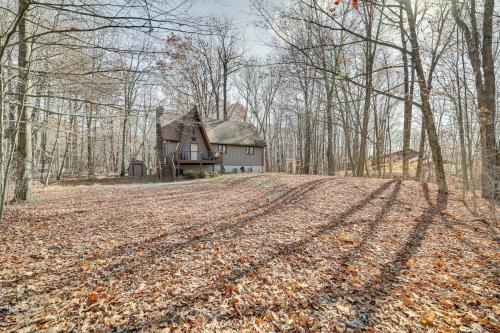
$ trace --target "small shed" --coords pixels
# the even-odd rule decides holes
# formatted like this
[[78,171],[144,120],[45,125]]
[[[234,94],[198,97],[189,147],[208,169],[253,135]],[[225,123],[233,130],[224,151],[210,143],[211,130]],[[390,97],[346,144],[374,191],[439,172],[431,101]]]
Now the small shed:
[[132,160],[129,165],[128,170],[128,176],[139,177],[143,177],[147,175],[147,169],[144,162],[139,160]]

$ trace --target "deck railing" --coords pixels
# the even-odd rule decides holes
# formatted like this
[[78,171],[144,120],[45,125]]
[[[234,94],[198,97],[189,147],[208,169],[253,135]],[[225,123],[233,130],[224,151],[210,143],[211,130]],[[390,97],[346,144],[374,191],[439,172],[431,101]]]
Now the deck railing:
[[217,162],[220,158],[220,154],[217,152],[209,152],[189,151],[181,151],[177,153],[177,160],[180,161],[198,161]]

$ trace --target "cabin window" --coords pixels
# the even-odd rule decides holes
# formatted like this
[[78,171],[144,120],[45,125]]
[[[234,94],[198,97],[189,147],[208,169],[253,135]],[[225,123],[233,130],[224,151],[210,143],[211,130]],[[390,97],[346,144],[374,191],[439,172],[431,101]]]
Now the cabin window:
[[221,153],[226,154],[227,152],[227,145],[219,144],[218,147],[218,152]]
[[190,147],[191,151],[190,149],[191,156],[191,160],[198,160],[199,151],[199,147],[198,143],[191,143]]
[[249,155],[254,155],[254,148],[253,146],[249,146],[247,147],[246,148],[246,154]]

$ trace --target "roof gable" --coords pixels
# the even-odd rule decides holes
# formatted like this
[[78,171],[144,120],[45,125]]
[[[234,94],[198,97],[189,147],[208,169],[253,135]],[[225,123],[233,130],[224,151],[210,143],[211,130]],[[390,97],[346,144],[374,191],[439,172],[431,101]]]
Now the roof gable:
[[184,115],[180,116],[175,114],[166,114],[162,115],[160,119],[160,123],[162,130],[162,139],[170,141],[181,141],[185,136],[186,130],[194,126],[198,126],[202,134],[202,136],[208,149],[210,149],[210,142],[206,131],[203,125],[202,119],[200,115],[196,106],[194,106],[189,112]]
[[192,110],[184,115],[172,114],[165,114],[160,118],[160,122],[162,129],[162,136],[164,140],[175,141],[182,141],[184,129],[188,128],[195,124],[199,126],[205,141],[209,147],[210,143],[219,144],[249,146],[255,146],[264,147],[266,144],[262,135],[253,124],[244,122],[226,120],[208,119],[202,119],[195,105]]

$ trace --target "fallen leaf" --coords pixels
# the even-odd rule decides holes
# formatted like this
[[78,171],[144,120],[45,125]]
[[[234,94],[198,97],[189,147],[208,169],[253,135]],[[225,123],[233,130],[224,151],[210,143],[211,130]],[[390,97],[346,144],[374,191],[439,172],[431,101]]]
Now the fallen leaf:
[[423,319],[420,321],[422,325],[430,326],[432,325],[436,315],[435,316],[435,312],[431,311],[429,311],[425,313]]
[[97,302],[98,298],[98,293],[96,292],[89,292],[87,295],[87,304],[90,305],[96,302]]

